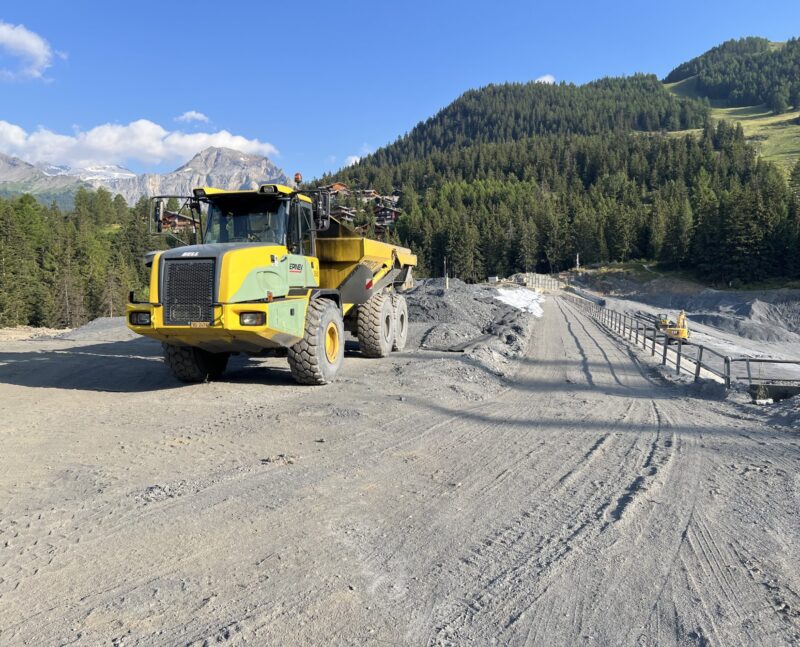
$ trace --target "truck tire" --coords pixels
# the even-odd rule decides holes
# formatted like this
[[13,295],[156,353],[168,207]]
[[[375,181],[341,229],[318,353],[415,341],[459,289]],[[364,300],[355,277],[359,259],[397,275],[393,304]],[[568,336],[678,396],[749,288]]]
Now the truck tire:
[[392,350],[395,340],[395,316],[390,295],[385,292],[380,292],[375,294],[365,303],[358,307],[358,339],[361,352],[365,357],[376,358],[388,356]]
[[344,351],[344,326],[341,312],[336,303],[328,299],[321,298],[310,301],[307,310],[303,339],[288,349],[288,360],[292,376],[299,384],[322,385],[331,382],[335,377],[343,363]]
[[168,344],[163,344],[165,362],[174,376],[181,381],[189,383],[198,383],[216,379],[224,373],[231,353],[214,353],[193,347],[176,346]]
[[395,293],[392,296],[392,303],[394,312],[395,324],[395,335],[394,342],[392,346],[392,351],[403,351],[407,343],[408,331],[408,310],[407,303],[403,295]]

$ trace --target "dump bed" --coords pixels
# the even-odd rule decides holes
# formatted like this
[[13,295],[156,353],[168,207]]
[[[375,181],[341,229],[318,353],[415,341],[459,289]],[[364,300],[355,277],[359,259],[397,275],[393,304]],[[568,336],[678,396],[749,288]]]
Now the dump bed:
[[392,268],[415,267],[417,262],[416,257],[409,249],[360,236],[355,230],[333,219],[330,229],[317,237],[317,255],[320,265],[320,287],[334,289],[339,287],[358,265],[367,265],[378,280]]

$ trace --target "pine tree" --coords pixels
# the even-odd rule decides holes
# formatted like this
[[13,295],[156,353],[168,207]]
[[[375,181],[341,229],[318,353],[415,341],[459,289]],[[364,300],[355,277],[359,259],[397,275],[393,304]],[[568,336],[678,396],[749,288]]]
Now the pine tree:
[[520,235],[518,254],[516,261],[517,266],[524,272],[534,272],[538,263],[539,251],[539,247],[538,232],[535,224],[532,220],[524,219],[521,223],[519,237]]
[[662,255],[663,260],[670,264],[679,267],[683,266],[689,259],[690,249],[692,239],[693,221],[692,209],[688,197],[685,197],[676,207],[669,217],[667,222]]
[[26,261],[27,251],[24,246],[24,240],[15,211],[11,205],[4,200],[0,200],[0,327],[27,324],[29,316],[26,293],[29,288],[27,282],[31,275],[25,270],[30,268]]
[[793,193],[796,198],[800,199],[800,159],[798,159],[793,168],[791,172],[789,181],[789,185]]
[[773,91],[769,96],[767,100],[767,105],[772,112],[777,115],[785,113],[789,108],[790,104],[789,89],[785,86],[780,86]]

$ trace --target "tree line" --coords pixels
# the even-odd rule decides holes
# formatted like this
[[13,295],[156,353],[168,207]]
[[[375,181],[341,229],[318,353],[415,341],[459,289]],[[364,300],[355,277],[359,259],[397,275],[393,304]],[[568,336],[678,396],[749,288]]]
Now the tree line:
[[382,166],[404,162],[479,144],[507,142],[545,134],[588,135],[611,132],[646,131],[672,131],[703,127],[709,113],[708,102],[678,96],[666,90],[655,75],[638,74],[630,77],[606,78],[579,86],[563,83],[557,85],[537,82],[496,84],[467,92],[427,121],[420,123],[408,134],[364,159],[368,165]]
[[749,37],[737,40],[730,40],[675,68],[664,80],[669,83],[681,81],[696,75],[695,89],[700,95],[716,100],[722,100],[731,106],[745,106],[765,104],[776,114],[786,112],[790,107],[800,108],[800,39],[794,38],[783,44],[774,44],[763,38]]
[[706,280],[722,284],[735,284],[779,276],[800,276],[799,166],[795,168],[790,186],[779,167],[759,159],[753,147],[746,143],[741,126],[707,123],[700,135],[669,136],[628,132],[603,135],[547,135],[510,142],[476,145],[393,164],[379,165],[375,157],[339,173],[335,179],[357,186],[402,186],[401,207],[406,211],[398,223],[396,237],[418,253],[424,274],[441,275],[445,255],[453,272],[465,280],[482,280],[488,275],[507,276],[518,271],[559,271],[573,266],[577,252],[584,263],[619,261],[637,258],[658,260],[669,266],[693,270]]
[[103,188],[92,191],[81,188],[76,192],[73,209],[65,212],[54,203],[45,206],[30,195],[0,198],[0,326],[26,325],[54,327],[75,327],[99,316],[123,315],[130,289],[143,293],[148,284],[148,272],[141,259],[154,243],[148,232],[146,199],[131,209],[120,195],[114,196]]

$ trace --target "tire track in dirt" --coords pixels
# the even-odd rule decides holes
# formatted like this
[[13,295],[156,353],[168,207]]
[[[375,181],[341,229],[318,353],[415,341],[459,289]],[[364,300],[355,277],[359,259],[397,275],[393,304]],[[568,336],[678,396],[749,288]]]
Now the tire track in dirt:
[[[548,589],[548,581],[555,578],[573,555],[582,552],[607,526],[607,510],[616,497],[613,493],[619,480],[641,459],[635,448],[638,441],[632,435],[628,435],[629,445],[604,463],[603,485],[598,488],[598,473],[586,478],[583,472],[605,444],[610,433],[595,438],[574,467],[568,469],[549,485],[550,492],[544,491],[544,497],[552,496],[552,492],[568,487],[575,481],[585,480],[593,488],[591,492],[580,491],[574,499],[579,505],[570,505],[569,501],[560,501],[562,518],[575,520],[560,529],[552,529],[549,536],[539,525],[547,516],[538,505],[525,510],[501,530],[471,549],[471,556],[461,559],[473,571],[459,579],[479,582],[477,594],[460,604],[453,605],[433,633],[428,635],[427,643],[444,643],[480,640],[482,633],[471,633],[475,626],[503,628],[496,634],[502,641],[506,631],[513,631],[525,614]],[[634,415],[637,421],[649,418],[648,409],[617,396],[623,412],[619,423],[624,427]],[[588,359],[580,339],[570,330],[575,353],[588,371]],[[526,590],[512,593],[514,582],[534,580],[538,583]],[[597,398],[597,404],[612,410],[616,407],[604,398]],[[594,385],[591,376],[586,375],[587,384]],[[606,470],[613,466],[618,471],[611,473]],[[536,489],[531,498],[542,494]]]

